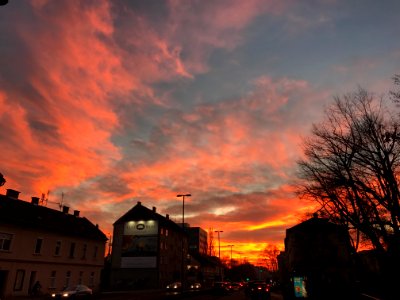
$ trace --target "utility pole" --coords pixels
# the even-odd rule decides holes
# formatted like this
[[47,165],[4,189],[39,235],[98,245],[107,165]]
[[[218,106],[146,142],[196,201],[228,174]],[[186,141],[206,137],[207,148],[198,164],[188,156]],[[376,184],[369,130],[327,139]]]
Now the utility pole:
[[215,232],[217,233],[218,237],[218,242],[219,246],[218,244],[219,250],[219,257],[218,255],[219,259],[220,269],[219,268],[220,273],[220,277],[222,281],[222,266],[220,256],[220,233],[224,232],[221,230],[216,230]]

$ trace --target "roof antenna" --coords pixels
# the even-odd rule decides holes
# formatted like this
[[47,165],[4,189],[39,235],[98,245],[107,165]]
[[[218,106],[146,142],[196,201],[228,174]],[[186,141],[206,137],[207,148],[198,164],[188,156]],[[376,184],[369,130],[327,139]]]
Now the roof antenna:
[[47,203],[51,203],[59,205],[58,206],[60,211],[61,211],[63,206],[64,200],[64,194],[62,191],[61,196],[61,200],[60,202],[56,202],[50,201],[48,200],[49,190],[46,197],[44,193],[42,193],[42,196],[40,200],[42,205],[47,206]]
[[47,206],[48,201],[48,197],[50,192],[48,189],[46,196],[45,193],[42,193],[40,200],[40,205],[45,206]]
[[62,191],[61,196],[61,202],[57,204],[59,204],[59,206],[60,212],[62,210],[64,199],[64,194]]

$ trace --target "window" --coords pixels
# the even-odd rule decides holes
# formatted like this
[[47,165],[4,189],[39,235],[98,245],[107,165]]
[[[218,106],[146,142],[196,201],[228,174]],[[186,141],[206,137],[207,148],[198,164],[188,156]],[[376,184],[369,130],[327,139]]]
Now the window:
[[89,281],[89,286],[93,287],[94,285],[94,276],[95,272],[91,272],[90,274]]
[[1,250],[5,251],[9,251],[10,249],[12,237],[13,237],[12,234],[2,233],[0,231],[0,252]]
[[51,271],[50,278],[50,288],[56,288],[56,271]]
[[34,251],[34,254],[40,254],[41,252],[42,245],[43,243],[43,239],[41,238],[37,238]]
[[24,278],[25,274],[25,270],[19,269],[18,271],[17,269],[14,285],[14,291],[21,291],[23,288]]
[[163,235],[164,233],[164,228],[161,228],[160,231],[160,235]]
[[70,258],[74,258],[75,251],[75,247],[76,245],[73,241],[70,246],[70,250],[69,255]]
[[168,229],[165,229],[165,235],[168,236]]
[[82,259],[85,259],[86,257],[87,248],[87,244],[83,244],[82,255]]
[[71,286],[70,285],[71,271],[67,271],[66,274],[65,286],[67,287]]
[[94,249],[93,258],[97,258],[98,246],[95,246]]
[[59,256],[61,252],[61,241],[56,241],[55,252],[55,254],[54,252],[55,256]]

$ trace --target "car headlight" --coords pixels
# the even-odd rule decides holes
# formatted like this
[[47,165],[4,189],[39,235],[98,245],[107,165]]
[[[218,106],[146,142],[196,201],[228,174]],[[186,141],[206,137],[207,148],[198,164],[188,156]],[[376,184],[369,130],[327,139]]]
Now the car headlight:
[[51,297],[56,297],[56,295],[57,294],[53,293],[52,292]]
[[65,297],[69,297],[70,296],[69,293],[63,293],[62,296]]

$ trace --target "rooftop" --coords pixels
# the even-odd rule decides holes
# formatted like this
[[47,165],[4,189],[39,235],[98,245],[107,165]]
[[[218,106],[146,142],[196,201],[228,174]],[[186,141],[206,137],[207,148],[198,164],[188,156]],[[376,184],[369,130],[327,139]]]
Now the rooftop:
[[64,235],[80,237],[89,239],[106,241],[107,237],[99,228],[84,217],[80,217],[77,215],[73,215],[36,204],[32,202],[23,201],[16,198],[0,194],[0,224],[7,224],[29,229],[44,230]]

